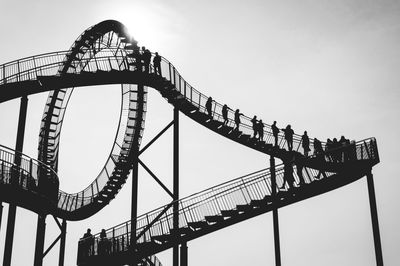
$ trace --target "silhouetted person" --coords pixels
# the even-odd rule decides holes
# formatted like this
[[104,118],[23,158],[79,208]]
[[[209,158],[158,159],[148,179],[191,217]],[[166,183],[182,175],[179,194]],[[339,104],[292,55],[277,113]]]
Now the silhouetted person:
[[93,235],[91,233],[91,229],[87,229],[87,231],[83,236],[81,239],[82,255],[86,257],[92,255],[93,255],[94,239]]
[[156,52],[154,57],[153,59],[154,73],[157,75],[162,76],[161,69],[161,56],[157,53],[159,52]]
[[284,131],[285,135],[285,139],[287,142],[289,152],[290,151],[292,151],[293,147],[293,138],[294,132],[291,128],[291,127],[290,123],[285,129],[281,129]]
[[222,115],[224,120],[223,125],[227,125],[228,121],[229,121],[228,118],[228,109],[230,109],[225,103],[224,106],[222,108]]
[[278,139],[279,129],[276,125],[276,121],[274,121],[271,127],[274,138],[275,143],[274,146],[278,146]]
[[135,61],[135,65],[134,63],[136,69],[134,70],[142,72],[142,55],[139,47],[137,48],[133,51],[133,57]]
[[333,144],[332,140],[329,138],[328,138],[326,143],[325,150],[327,160],[332,162],[333,161],[333,157],[331,153],[328,151],[332,150],[333,146],[332,144]]
[[302,137],[302,146],[304,151],[304,155],[307,157],[308,157],[308,153],[310,150],[310,146],[309,148],[310,143],[309,136],[308,138],[307,131],[304,131],[304,133]]
[[150,71],[151,54],[151,52],[143,46],[142,49],[142,58],[146,74],[147,73],[151,72]]
[[281,189],[285,188],[285,184],[286,182],[289,186],[289,188],[291,191],[294,187],[294,185],[293,185],[295,181],[293,174],[293,166],[291,162],[288,162],[284,164],[284,178],[283,176],[284,181],[281,187]]
[[318,156],[319,155],[323,153],[323,149],[322,144],[317,138],[314,138],[313,142],[314,150],[314,155]]
[[251,120],[252,124],[253,134],[253,138],[256,138],[257,132],[257,126],[258,122],[257,120],[257,116],[255,115]]
[[238,131],[239,131],[239,126],[241,122],[240,118],[240,114],[241,115],[243,114],[239,112],[241,111],[238,109],[237,109],[234,114],[235,126],[235,130]]
[[110,242],[106,235],[105,229],[102,229],[101,233],[100,234],[100,239],[98,245],[98,254],[101,255],[105,255],[110,253]]
[[305,180],[303,176],[304,161],[304,157],[299,153],[296,153],[295,158],[296,171],[297,175],[299,178],[299,186],[305,185],[306,184]]
[[209,117],[212,118],[212,101],[213,101],[212,97],[209,97],[207,100],[206,105],[205,103],[206,110],[208,114]]
[[258,139],[259,141],[263,141],[264,135],[264,125],[262,120],[260,118],[260,120],[257,125],[257,129],[259,138]]

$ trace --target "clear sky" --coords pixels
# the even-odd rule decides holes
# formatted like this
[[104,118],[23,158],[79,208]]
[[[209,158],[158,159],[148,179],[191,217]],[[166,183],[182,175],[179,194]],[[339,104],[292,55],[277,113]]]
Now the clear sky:
[[[281,128],[290,123],[297,134],[307,130],[310,136],[322,139],[344,136],[356,140],[377,137],[381,163],[373,168],[385,265],[399,265],[400,225],[397,160],[399,129],[400,101],[400,1],[351,0],[257,1],[102,1],[0,0],[0,32],[1,36],[0,64],[28,56],[67,49],[85,29],[105,19],[116,19],[126,24],[139,43],[164,56],[174,64],[186,80],[198,90],[251,116],[255,114],[267,124],[276,119]],[[318,265],[333,266],[375,265],[375,259],[366,180],[364,178],[344,188],[280,209],[281,248],[283,265],[310,266]],[[100,86],[76,89],[67,112],[61,140],[60,170],[61,188],[73,193],[83,188],[95,177],[105,161],[115,133],[119,107],[119,86]],[[268,166],[268,157],[223,138],[181,115],[181,197]],[[189,247],[189,266],[209,265],[274,265],[272,215],[268,213],[190,242]],[[78,238],[89,228],[96,232],[130,219],[130,178],[118,197],[101,212],[84,221],[68,223],[66,265],[75,265]],[[31,265],[33,261],[36,224],[36,214],[18,208],[12,265]],[[172,135],[169,131],[142,159],[170,186],[172,177]],[[144,143],[172,120],[172,107],[150,88]],[[39,127],[47,93],[30,96],[24,152],[36,158]],[[19,106],[19,99],[0,104],[0,144],[14,148]],[[141,168],[140,177],[139,213],[144,213],[168,202],[168,197]],[[54,222],[50,216],[47,220],[46,247],[54,240],[58,233]],[[3,259],[4,239],[8,206],[5,204],[0,235],[0,261]],[[44,265],[57,265],[58,246],[45,258]],[[164,265],[172,265],[171,251],[158,254]]]

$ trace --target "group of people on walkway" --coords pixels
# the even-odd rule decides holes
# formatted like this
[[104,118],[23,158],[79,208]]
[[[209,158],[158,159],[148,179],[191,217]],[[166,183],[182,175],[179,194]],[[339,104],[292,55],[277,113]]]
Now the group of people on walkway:
[[[150,73],[150,66],[152,55],[149,49],[148,49],[144,46],[140,47],[134,50],[131,56],[135,59],[135,63],[134,63],[136,70],[141,72]],[[156,52],[153,58],[153,63],[154,73],[157,75],[161,76],[161,56]]]
[[[91,229],[87,229],[87,231],[80,240],[79,251],[80,256],[84,257],[88,257],[92,255],[95,255],[95,240],[94,236],[91,233]],[[97,243],[97,255],[103,255],[110,254],[111,250],[111,242],[107,237],[107,235],[105,229],[102,229],[100,234],[99,237],[100,238],[98,242]]]

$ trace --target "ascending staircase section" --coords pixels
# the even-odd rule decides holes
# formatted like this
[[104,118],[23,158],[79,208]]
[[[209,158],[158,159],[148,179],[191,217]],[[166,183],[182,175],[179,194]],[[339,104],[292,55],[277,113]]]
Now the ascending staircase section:
[[[178,243],[185,242],[269,211],[274,207],[282,207],[331,190],[355,181],[367,173],[375,162],[376,153],[373,146],[373,142],[362,142],[355,146],[353,161],[354,168],[347,168],[346,172],[338,173],[318,170],[297,165],[295,161],[287,163],[296,171],[292,172],[295,183],[292,188],[284,180],[288,181],[287,173],[284,164],[276,166],[277,194],[275,202],[272,198],[271,177],[270,169],[265,169],[227,182],[182,199],[178,201],[179,211],[179,228],[173,228],[173,202],[143,215],[137,217],[136,252],[139,258],[151,255],[169,248]],[[98,244],[102,241],[99,234],[95,235],[95,245],[93,255],[84,258],[78,257],[78,265],[95,265],[106,257],[118,265],[128,263],[131,258],[130,220],[107,230],[106,240],[112,242],[111,247],[106,256],[98,253]],[[85,248],[80,242],[79,247],[79,254],[85,253]],[[348,152],[346,148],[334,152],[335,156],[339,152]],[[322,155],[331,157],[332,153]],[[362,162],[354,165],[355,161]]]

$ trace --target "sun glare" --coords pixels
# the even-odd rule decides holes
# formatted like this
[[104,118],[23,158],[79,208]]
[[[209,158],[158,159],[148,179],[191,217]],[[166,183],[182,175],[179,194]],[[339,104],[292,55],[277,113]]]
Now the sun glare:
[[117,18],[120,22],[124,24],[128,29],[129,34],[137,41],[140,46],[153,43],[159,43],[157,28],[158,23],[160,22],[154,14],[149,10],[135,6],[136,7],[120,9],[122,10],[115,14],[119,14]]

